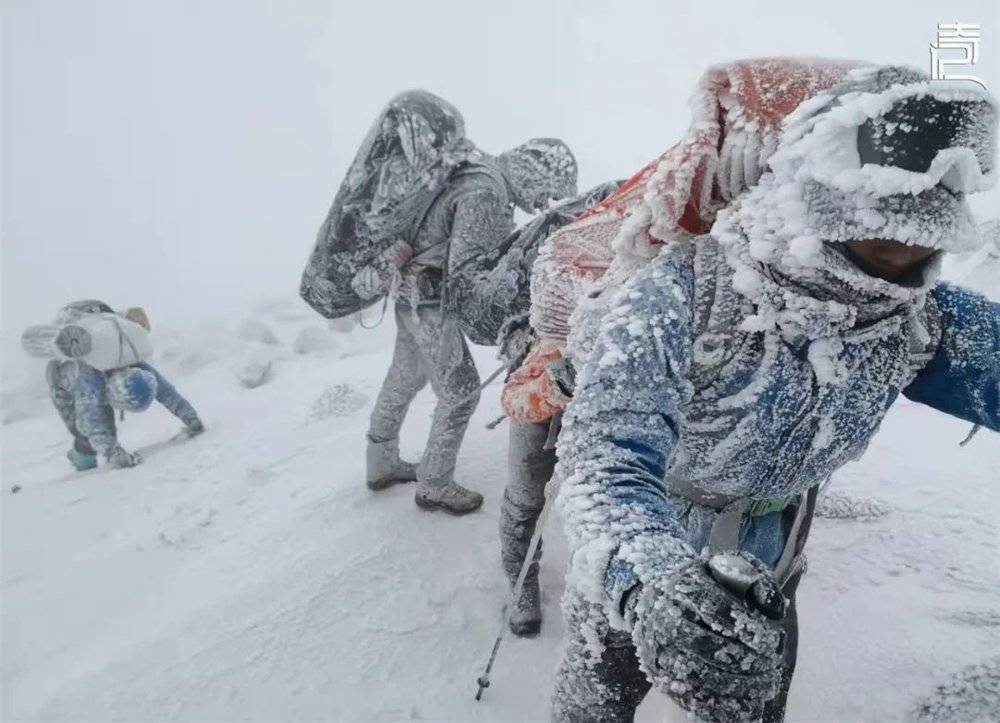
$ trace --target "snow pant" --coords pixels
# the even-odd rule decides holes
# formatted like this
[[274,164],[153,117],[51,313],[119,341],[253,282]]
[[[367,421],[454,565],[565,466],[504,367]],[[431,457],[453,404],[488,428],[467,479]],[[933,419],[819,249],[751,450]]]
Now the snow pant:
[[458,452],[470,419],[479,401],[479,375],[466,342],[454,321],[444,315],[437,305],[421,306],[415,309],[397,304],[395,314],[397,329],[393,358],[370,418],[369,437],[378,442],[397,439],[409,406],[418,392],[429,382],[437,400],[427,444],[418,472],[418,481],[433,484],[453,481]]
[[[78,428],[78,412],[74,390],[77,379],[76,363],[51,360],[46,369],[46,377],[52,402],[73,439],[73,448],[78,454],[93,455],[97,453],[87,436]],[[109,404],[98,403],[84,411],[93,426],[102,430],[109,430],[113,442],[116,429],[114,410]],[[107,435],[101,435],[102,440]]]
[[[508,456],[508,479],[500,512],[499,527],[502,567],[509,580],[514,583],[525,560],[531,538],[545,501],[545,487],[552,476],[556,461],[555,449],[545,449],[550,427],[550,423],[519,423],[510,421]],[[541,548],[540,540],[525,581],[537,579]]]
[[[563,658],[557,671],[552,703],[552,719],[561,723],[628,723],[633,720],[636,710],[652,686],[641,670],[630,633],[610,628],[604,607],[587,601],[575,590],[568,588],[563,601],[563,612],[567,629]],[[788,696],[797,658],[798,626],[795,594],[802,575],[802,569],[788,579],[782,590],[789,603],[783,623],[786,635],[781,689],[776,697],[765,705],[762,723],[781,723],[784,719]],[[789,542],[801,551],[808,535],[812,511],[807,509],[810,516],[804,520],[797,539]],[[595,657],[595,642],[604,645],[600,657]]]

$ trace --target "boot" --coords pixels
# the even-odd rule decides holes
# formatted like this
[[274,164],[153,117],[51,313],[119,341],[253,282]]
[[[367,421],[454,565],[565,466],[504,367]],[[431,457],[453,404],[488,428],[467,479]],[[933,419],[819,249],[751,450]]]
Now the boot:
[[483,498],[481,494],[467,489],[452,481],[446,482],[432,482],[422,481],[418,485],[415,495],[415,503],[421,508],[430,510],[439,509],[455,515],[463,515],[474,511],[480,508],[483,502]]
[[527,576],[522,587],[520,595],[509,615],[508,622],[511,632],[520,637],[533,637],[539,633],[542,619],[539,584],[537,573],[537,566],[535,566],[534,571]]
[[366,435],[367,439],[366,468],[366,486],[373,491],[383,490],[395,484],[416,481],[416,465],[400,460],[398,439],[379,441],[373,439],[370,435]]
[[77,471],[85,471],[96,468],[98,465],[97,455],[93,453],[86,453],[78,451],[76,448],[71,448],[66,456]]

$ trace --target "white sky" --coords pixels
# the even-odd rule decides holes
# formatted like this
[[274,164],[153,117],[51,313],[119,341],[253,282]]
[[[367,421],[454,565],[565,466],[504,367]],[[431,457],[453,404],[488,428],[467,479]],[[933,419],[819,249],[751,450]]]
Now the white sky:
[[[947,2],[701,2],[439,1],[309,0],[267,1],[7,0],[2,13],[2,308],[4,365],[19,368],[17,340],[25,325],[45,322],[68,300],[93,295],[116,306],[145,305],[154,321],[173,326],[235,308],[263,295],[293,294],[318,226],[365,129],[385,101],[402,88],[422,86],[448,98],[463,111],[471,139],[496,153],[531,136],[562,136],[581,162],[581,186],[628,175],[676,140],[688,122],[687,95],[707,64],[737,57],[784,54],[850,57],[927,67],[937,22],[961,20],[983,24],[982,58],[976,71],[995,89],[1000,86],[1000,5],[994,0]],[[995,191],[976,208],[1000,207]]]

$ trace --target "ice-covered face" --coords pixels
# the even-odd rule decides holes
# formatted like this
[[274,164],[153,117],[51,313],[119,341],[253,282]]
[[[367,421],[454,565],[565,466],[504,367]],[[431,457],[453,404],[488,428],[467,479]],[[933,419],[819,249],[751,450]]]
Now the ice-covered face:
[[538,189],[528,188],[520,188],[512,187],[513,200],[516,205],[527,213],[534,213],[548,208],[550,201],[557,199],[557,190],[553,188],[542,188]]
[[844,242],[843,246],[847,256],[865,273],[895,283],[900,283],[912,279],[919,282],[922,278],[924,270],[939,251],[935,249],[916,245],[909,245],[890,239],[871,238]]
[[769,162],[776,178],[774,208],[785,226],[802,229],[799,235],[840,243],[879,239],[954,252],[974,250],[980,242],[965,195],[986,190],[997,181],[995,164],[997,116],[995,101],[987,93],[930,82],[921,72],[893,66],[853,70],[844,85],[803,103],[788,119],[778,150]]

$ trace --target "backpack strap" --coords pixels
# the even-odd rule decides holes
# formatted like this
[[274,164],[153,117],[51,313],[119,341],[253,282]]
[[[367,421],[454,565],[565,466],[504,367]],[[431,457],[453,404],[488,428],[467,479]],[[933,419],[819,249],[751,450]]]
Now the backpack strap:
[[710,555],[739,549],[740,535],[743,524],[748,517],[758,517],[781,512],[790,505],[797,503],[794,517],[781,554],[774,568],[774,574],[779,586],[783,586],[794,574],[802,570],[805,564],[805,559],[802,553],[821,485],[815,485],[800,495],[755,500],[705,491],[695,486],[684,478],[670,476],[666,481],[669,491],[692,502],[715,509],[718,513],[712,523],[707,546]]

